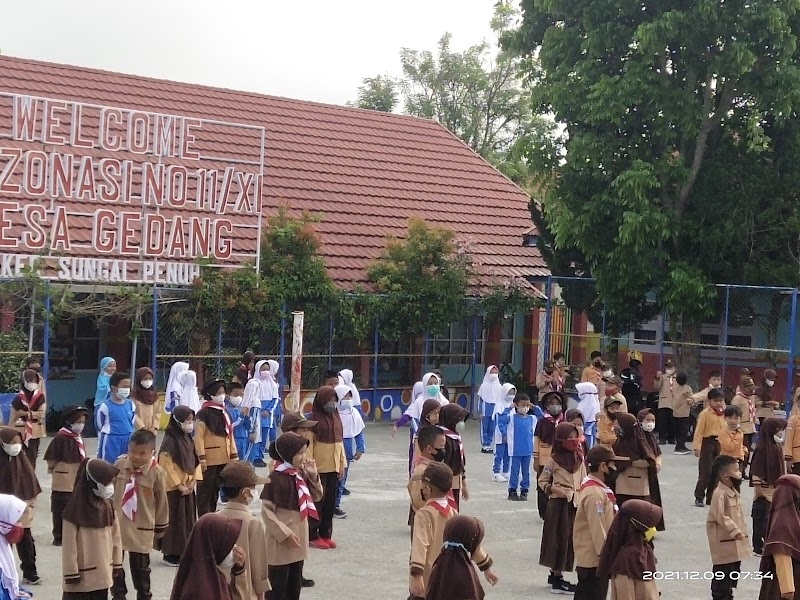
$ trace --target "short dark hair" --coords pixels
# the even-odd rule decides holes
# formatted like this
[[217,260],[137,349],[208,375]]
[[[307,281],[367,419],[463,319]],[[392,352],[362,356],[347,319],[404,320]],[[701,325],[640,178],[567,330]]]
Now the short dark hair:
[[722,373],[718,370],[712,370],[708,375],[708,379],[718,377],[718,378],[722,378]]
[[139,429],[132,434],[130,440],[129,445],[151,445],[155,446],[156,440],[156,435],[149,430],[145,429]]
[[598,351],[592,351],[590,355],[590,359],[593,360],[596,358],[598,358],[602,357],[602,353]]
[[110,383],[110,387],[118,387],[121,382],[126,379],[131,379],[130,375],[126,372],[117,371],[111,376]]
[[335,371],[329,369],[324,372],[321,383],[323,385],[326,380],[334,378],[338,378],[338,373]]
[[432,445],[439,436],[443,436],[445,435],[443,431],[437,427],[431,426],[424,426],[419,431],[417,437],[417,442],[420,450]]
[[724,417],[742,416],[742,411],[738,406],[734,405],[730,405],[725,408],[724,413]]
[[220,489],[222,493],[227,499],[231,499],[237,497],[241,492],[243,488],[222,486]]
[[562,358],[565,358],[565,354],[562,352],[556,352],[553,356],[553,360],[556,361]]
[[513,400],[514,405],[515,404],[519,404],[519,403],[524,401],[531,402],[530,396],[528,394],[524,393],[518,393]]
[[684,372],[678,372],[676,376],[676,382],[680,385],[686,385],[688,378],[687,374]]
[[28,368],[33,364],[37,364],[41,365],[42,363],[42,359],[37,356],[30,356],[25,359],[24,368]]
[[244,389],[244,387],[242,383],[235,381],[229,383],[228,387],[229,391],[231,391],[235,389]]
[[724,399],[724,392],[719,389],[715,388],[708,391],[707,397],[709,401],[720,399]]

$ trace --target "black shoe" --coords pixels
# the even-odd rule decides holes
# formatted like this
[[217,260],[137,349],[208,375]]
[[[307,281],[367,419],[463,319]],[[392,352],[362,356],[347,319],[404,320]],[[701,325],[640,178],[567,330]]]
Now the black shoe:
[[570,583],[566,581],[562,578],[558,576],[553,583],[551,589],[551,593],[556,594],[574,594],[576,590],[576,585]]
[[347,513],[341,509],[337,507],[334,511],[334,518],[341,519],[343,519],[347,517]]
[[527,490],[523,490],[520,495],[519,500],[522,501],[528,501],[528,494]]
[[343,496],[349,496],[351,493],[349,489],[345,488],[344,489],[342,493]]
[[700,499],[695,499],[694,507],[703,508],[705,505],[705,503]]
[[255,460],[253,464],[254,467],[262,468],[267,467],[267,464],[262,460]]
[[29,585],[38,585],[43,581],[37,574],[33,574],[29,576],[23,576],[22,582]]
[[55,540],[54,538],[52,545],[56,547],[61,547],[62,545],[62,540]]
[[508,496],[508,500],[515,501],[519,501],[520,499],[516,490],[509,490]]
[[315,584],[314,580],[303,578],[302,579],[302,584],[301,584],[303,588],[310,588],[315,586]]
[[557,577],[551,572],[548,576],[548,580],[547,582],[548,586],[552,586],[557,579]]
[[486,454],[493,454],[493,450],[490,448],[482,448],[481,451],[481,453]]
[[164,562],[171,566],[178,566],[180,562],[180,556],[176,555],[164,555],[163,558]]

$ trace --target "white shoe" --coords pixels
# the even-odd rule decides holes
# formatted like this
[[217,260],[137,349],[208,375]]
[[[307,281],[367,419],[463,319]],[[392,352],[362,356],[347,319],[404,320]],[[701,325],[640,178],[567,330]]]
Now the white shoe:
[[510,473],[506,472],[502,474],[502,476],[504,479],[504,481],[508,481],[510,478]]
[[502,483],[508,481],[506,477],[499,473],[494,473],[492,479],[493,481]]

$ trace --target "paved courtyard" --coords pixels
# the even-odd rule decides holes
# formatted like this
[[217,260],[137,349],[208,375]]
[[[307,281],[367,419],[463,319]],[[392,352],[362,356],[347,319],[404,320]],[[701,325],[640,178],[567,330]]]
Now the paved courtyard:
[[[304,590],[303,597],[309,600],[405,600],[407,596],[407,568],[409,537],[406,521],[408,508],[406,488],[408,430],[402,431],[393,440],[389,426],[367,425],[367,454],[352,468],[349,486],[353,493],[343,501],[349,518],[334,522],[334,536],[339,548],[327,551],[311,550],[311,558],[306,564],[306,576],[316,580],[317,588]],[[488,528],[484,545],[495,561],[495,569],[501,580],[496,588],[487,589],[487,597],[493,600],[552,597],[546,585],[547,570],[537,565],[542,527],[534,502],[508,503],[504,484],[490,482],[491,456],[480,454],[475,422],[471,422],[466,433],[468,472],[471,482],[472,499],[462,505],[463,512],[481,518]],[[690,456],[674,456],[669,449],[660,478],[665,507],[667,531],[658,534],[655,543],[659,569],[666,571],[705,571],[711,568],[705,529],[706,509],[695,508],[692,503],[697,460]],[[39,572],[45,581],[34,590],[38,599],[55,600],[61,596],[60,549],[51,545],[49,501],[50,486],[44,463],[40,461],[37,471],[44,490],[38,501],[33,529],[37,545]],[[710,597],[709,581],[662,581],[662,599],[703,600]],[[155,600],[168,600],[175,571],[161,561],[160,553],[152,552],[153,590]],[[736,596],[741,599],[757,598],[759,583],[752,581],[742,581]],[[758,570],[758,556],[743,562],[742,571]],[[742,493],[748,517],[753,492],[747,486]],[[88,449],[94,454],[97,440],[87,440]],[[253,509],[257,513],[261,506],[254,502]],[[129,593],[129,600],[135,600],[135,593]]]

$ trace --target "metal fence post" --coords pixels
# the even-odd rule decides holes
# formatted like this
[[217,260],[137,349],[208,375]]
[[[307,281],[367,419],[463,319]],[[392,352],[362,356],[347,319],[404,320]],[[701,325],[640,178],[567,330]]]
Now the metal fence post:
[[798,288],[793,288],[792,293],[791,314],[790,321],[789,344],[789,354],[787,364],[786,408],[787,414],[792,410],[792,384],[794,369],[795,345],[796,340],[797,314]]
[[727,358],[728,336],[730,301],[730,286],[726,285],[726,293],[722,339],[723,348],[722,349],[722,380],[725,381],[726,367]]
[[216,377],[222,377],[222,358],[223,336],[223,315],[221,310],[218,316],[218,320],[216,362]]
[[377,319],[376,321],[374,331],[374,345],[373,368],[372,378],[373,390],[373,406],[376,406],[377,399],[378,379],[378,361],[380,346],[380,334]]
[[45,314],[43,338],[43,351],[44,353],[42,365],[42,370],[46,379],[49,375],[50,331],[51,296],[49,283],[47,282],[45,294],[45,305],[44,303]]
[[333,338],[334,334],[334,319],[332,311],[329,316],[329,330],[328,353],[328,358],[327,365],[328,371],[332,369]]
[[279,373],[279,377],[281,388],[285,387],[285,373],[284,362],[286,346],[286,317],[287,307],[285,302],[282,307],[280,326],[280,355],[279,360],[280,366]]
[[152,320],[151,343],[151,358],[150,356],[151,369],[155,376],[156,372],[157,360],[158,332],[158,300],[159,292],[157,287],[153,287],[153,313]]
[[546,296],[545,319],[544,353],[545,360],[549,360],[550,355],[552,312],[552,288],[553,284],[552,280],[552,276],[548,276],[545,290]]
[[470,392],[470,413],[474,413],[475,405],[476,371],[478,359],[477,354],[477,339],[479,331],[479,316],[475,315],[473,318],[472,329],[471,369]]
[[607,314],[605,300],[602,308],[602,323],[601,342],[601,346],[600,350],[605,356],[607,342],[606,341]]

